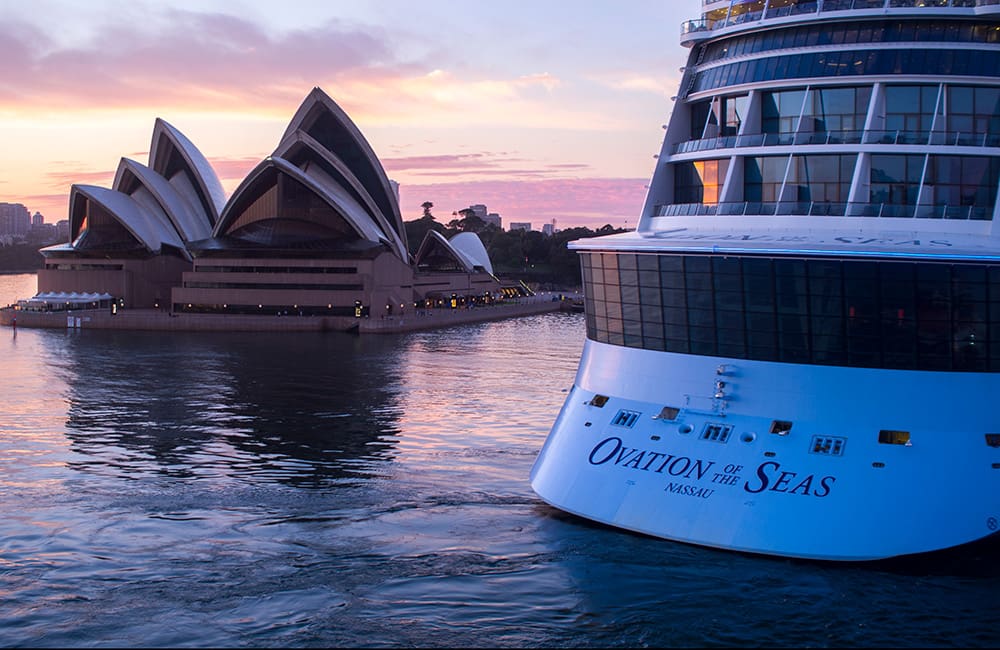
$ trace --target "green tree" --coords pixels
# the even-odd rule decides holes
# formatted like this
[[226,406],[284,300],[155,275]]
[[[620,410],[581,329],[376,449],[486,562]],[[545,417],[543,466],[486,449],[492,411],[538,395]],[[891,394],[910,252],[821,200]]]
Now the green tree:
[[426,201],[420,205],[423,211],[421,217],[415,220],[403,222],[406,233],[408,247],[410,255],[415,255],[429,230],[434,230],[443,233],[447,230],[442,224],[438,223],[431,211],[433,207],[433,202]]
[[474,232],[478,233],[484,229],[488,224],[476,214],[472,208],[464,208],[452,214],[458,217],[448,224],[449,227],[463,232]]

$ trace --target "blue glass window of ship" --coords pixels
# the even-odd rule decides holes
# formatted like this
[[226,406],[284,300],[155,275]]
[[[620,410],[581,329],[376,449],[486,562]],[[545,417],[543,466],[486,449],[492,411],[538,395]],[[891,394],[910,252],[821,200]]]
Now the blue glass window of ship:
[[915,205],[925,160],[924,155],[897,155],[875,154],[871,156],[870,188],[871,202],[904,205]]
[[947,132],[942,141],[947,143],[996,146],[1000,140],[1000,89],[994,88],[949,85],[946,89],[946,102]]
[[796,131],[805,97],[805,89],[788,89],[763,93],[761,100],[761,129],[763,133],[773,134],[792,133]]
[[950,22],[946,25],[927,21],[883,21],[875,23],[866,22],[841,23],[834,30],[828,22],[818,25],[794,27],[776,31],[738,36],[708,45],[703,59],[706,63],[745,55],[797,47],[805,47],[811,42],[817,45],[866,43],[879,42],[944,42],[995,43],[1000,42],[1000,25],[976,24],[965,22]]
[[744,160],[744,195],[746,201],[774,203],[778,201],[788,162],[788,156],[762,156],[760,157],[749,157]]
[[849,66],[826,66],[830,53],[798,54],[791,56],[784,75],[778,76],[776,66],[774,77],[766,78],[765,73],[769,64],[768,58],[719,66],[697,74],[691,92],[700,92],[723,87],[774,79],[817,78],[846,75],[879,75],[898,74],[944,76],[962,75],[995,77],[1000,75],[1000,52],[982,52],[956,51],[945,56],[939,49],[929,52],[913,50],[876,50],[872,51],[851,51],[842,54],[843,61],[858,62]]
[[785,181],[785,197],[798,202],[847,202],[856,159],[856,155],[811,155],[809,156],[794,156]]
[[885,131],[896,131],[907,136],[905,142],[926,142],[928,133],[934,123],[938,103],[939,85],[888,85],[885,89],[885,106],[886,110]]
[[[615,286],[586,286],[588,336],[597,341],[651,349],[764,360],[906,369],[944,369],[981,372],[1000,368],[1000,267],[977,264],[918,263],[845,260],[792,260],[777,258],[729,258],[725,260],[689,255],[658,257],[675,284],[680,263],[684,288],[661,289],[662,312],[644,304],[625,321],[623,334],[621,289]],[[687,288],[704,287],[708,274],[716,299],[705,301]],[[581,254],[583,268],[601,265],[602,255]],[[637,267],[651,271],[653,255],[636,257]],[[615,301],[600,298],[612,295],[620,296]]]
[[675,176],[675,202],[680,203],[695,203],[714,204],[718,203],[729,165],[729,158],[720,160],[708,160],[679,163],[674,166]]

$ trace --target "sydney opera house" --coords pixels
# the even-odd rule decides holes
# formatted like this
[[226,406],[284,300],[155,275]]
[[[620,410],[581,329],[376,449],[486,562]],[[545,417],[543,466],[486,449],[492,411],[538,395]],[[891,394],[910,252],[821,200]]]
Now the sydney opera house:
[[444,306],[452,302],[489,302],[500,296],[502,289],[481,240],[473,233],[462,233],[449,240],[432,230],[411,255],[395,190],[371,147],[347,114],[322,89],[314,88],[302,103],[273,153],[258,164],[227,199],[216,173],[201,152],[180,131],[161,119],[155,121],[147,165],[122,157],[111,188],[73,184],[69,201],[70,241],[41,249],[45,267],[37,272],[39,296],[82,294],[112,296],[114,309],[158,310],[173,315],[204,314],[325,316],[335,320]]

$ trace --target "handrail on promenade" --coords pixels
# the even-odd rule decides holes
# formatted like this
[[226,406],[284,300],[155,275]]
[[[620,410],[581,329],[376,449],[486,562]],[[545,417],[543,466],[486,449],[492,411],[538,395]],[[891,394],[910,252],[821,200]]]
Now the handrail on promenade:
[[[722,18],[704,18],[685,21],[681,26],[681,36],[757,21],[764,19],[816,13],[870,9],[914,8],[921,9],[950,8],[970,8],[1000,5],[1000,0],[813,0],[806,2],[800,2],[780,7],[771,7],[766,4],[764,8],[756,11],[745,11],[738,13],[730,13]],[[731,7],[730,12],[736,7]]]
[[654,214],[659,217],[704,216],[780,216],[914,218],[961,220],[991,220],[991,215],[986,207],[942,204],[894,204],[884,203],[793,201],[773,202],[728,202],[711,204],[701,203],[670,204],[658,206]]
[[863,130],[844,131],[789,132],[730,135],[688,140],[675,145],[673,153],[678,154],[732,148],[802,145],[872,144],[893,144],[978,147],[1000,147],[1000,134],[954,131]]

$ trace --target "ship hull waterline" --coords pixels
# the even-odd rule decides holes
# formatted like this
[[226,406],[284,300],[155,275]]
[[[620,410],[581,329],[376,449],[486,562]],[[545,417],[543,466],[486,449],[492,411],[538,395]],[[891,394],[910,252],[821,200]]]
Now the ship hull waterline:
[[[1000,375],[889,370],[753,361],[631,349],[587,340],[575,381],[530,474],[531,487],[549,505],[590,520],[668,540],[742,552],[816,560],[867,561],[922,554],[956,547],[994,535],[1000,520],[1000,449],[988,445],[983,432],[991,430],[989,398],[1000,393]],[[906,432],[906,443],[884,433]]]

